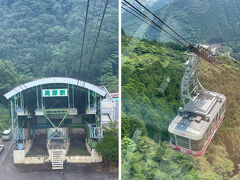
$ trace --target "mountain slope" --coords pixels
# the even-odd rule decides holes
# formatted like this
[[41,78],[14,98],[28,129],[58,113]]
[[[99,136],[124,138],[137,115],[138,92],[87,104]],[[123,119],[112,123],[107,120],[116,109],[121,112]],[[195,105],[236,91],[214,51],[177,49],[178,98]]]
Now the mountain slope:
[[[225,117],[220,127],[216,133],[204,156],[197,158],[191,158],[178,152],[173,152],[167,148],[169,140],[167,127],[171,121],[179,111],[180,103],[180,86],[185,67],[183,62],[185,62],[184,54],[184,50],[175,44],[150,42],[146,40],[141,40],[127,36],[123,36],[122,41],[123,49],[122,82],[122,109],[123,113],[122,120],[122,134],[124,141],[122,142],[123,150],[123,167],[128,178],[138,176],[126,172],[129,168],[141,174],[145,174],[149,173],[149,177],[159,177],[155,179],[217,179],[229,179],[233,174],[234,167],[240,163],[239,149],[240,139],[239,131],[240,127],[239,113],[240,105],[239,91],[240,85],[240,64],[226,56],[217,57],[222,61],[220,67],[213,65],[201,60],[199,66],[199,80],[206,89],[224,94],[227,98],[227,107]],[[144,139],[146,146],[155,146],[159,148],[157,151],[153,150],[148,156],[143,154],[145,146],[141,144]],[[145,169],[140,169],[146,164],[153,168],[145,173]],[[140,137],[136,138],[136,132],[140,132]],[[168,170],[171,166],[175,171]],[[154,143],[144,138],[150,138]],[[180,176],[181,172],[184,175]]]
[[[210,43],[226,41],[231,41],[240,35],[240,1],[236,0],[179,0],[175,0],[170,4],[153,11],[180,34],[194,44],[199,42],[204,43],[210,42]],[[167,40],[166,37],[161,35],[150,27],[148,27],[144,35],[134,35],[150,39],[161,40]],[[124,30],[128,33],[133,34],[133,31],[128,31],[127,26]],[[140,26],[135,26],[136,29]],[[134,27],[134,24],[130,25]]]
[[[67,1],[55,0],[38,1],[32,0],[12,0],[10,1],[0,0],[0,58],[4,60],[10,60],[13,64],[16,70],[27,75],[36,77],[57,76],[67,76],[82,79],[83,77],[78,70],[80,59],[83,33],[87,3],[87,0],[71,0]],[[88,81],[97,84],[104,84],[100,80],[113,82],[114,85],[108,85],[113,89],[117,90],[118,62],[117,54],[118,48],[118,0],[109,1],[109,2],[95,53],[93,59],[88,77]],[[86,73],[96,34],[103,10],[105,3],[101,4],[101,1],[90,1],[86,34],[82,64],[82,72]],[[96,2],[96,7],[93,3]]]
[[[129,13],[122,9],[122,27],[125,31],[126,29],[127,34],[131,34],[132,35],[136,33],[137,32],[136,36],[139,37],[144,37],[144,33],[142,32],[145,32],[147,27],[141,20],[139,20],[135,17]],[[160,9],[166,5],[172,2],[174,0],[153,0],[155,1],[147,0],[149,1],[144,1],[144,5],[148,8],[154,11]],[[133,5],[139,7],[139,6],[136,2],[132,2]],[[137,28],[143,29],[140,31],[136,31]],[[123,5],[121,6],[127,9],[126,6]],[[145,13],[147,11],[141,10]]]
[[239,10],[240,6],[240,1],[236,0],[232,0],[228,1],[224,0],[204,0],[200,1],[196,0],[176,0],[164,8],[155,12],[160,16],[175,29],[185,37],[196,44],[198,40],[199,41],[222,41],[220,40],[226,41],[233,40],[231,39],[240,34],[240,14]]

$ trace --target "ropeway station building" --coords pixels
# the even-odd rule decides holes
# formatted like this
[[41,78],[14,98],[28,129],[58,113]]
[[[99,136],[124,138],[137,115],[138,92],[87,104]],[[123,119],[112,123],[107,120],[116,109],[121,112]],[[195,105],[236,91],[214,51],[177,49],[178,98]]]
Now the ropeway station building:
[[63,169],[64,162],[73,163],[86,163],[101,162],[102,158],[95,149],[97,143],[104,136],[103,126],[107,126],[112,121],[118,120],[118,98],[114,92],[112,96],[105,87],[100,87],[86,82],[71,78],[63,77],[50,77],[36,80],[20,85],[4,95],[11,102],[11,113],[13,140],[13,155],[15,164],[39,164],[51,162],[53,169]]

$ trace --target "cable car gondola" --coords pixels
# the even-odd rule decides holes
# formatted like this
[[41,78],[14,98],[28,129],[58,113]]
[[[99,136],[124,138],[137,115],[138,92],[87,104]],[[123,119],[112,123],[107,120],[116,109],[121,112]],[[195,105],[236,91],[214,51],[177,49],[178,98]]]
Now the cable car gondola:
[[[174,41],[179,43],[188,49],[191,53],[187,62],[187,66],[182,80],[181,89],[181,96],[183,108],[180,108],[180,112],[174,119],[169,126],[168,130],[172,136],[169,146],[176,150],[196,156],[202,155],[205,151],[218,128],[224,118],[226,97],[224,95],[215,92],[207,91],[200,83],[197,76],[199,59],[201,58],[215,65],[221,64],[220,62],[216,57],[216,53],[212,53],[210,50],[199,44],[194,46],[173,29],[138,0],[133,0],[148,13],[148,15],[126,0],[122,3],[125,7],[122,8],[140,20],[154,28],[161,33],[167,36]],[[167,28],[163,28],[159,23],[160,22]]]
[[201,156],[205,151],[218,128],[224,118],[226,97],[222,94],[214,92],[208,91],[201,85],[197,78],[198,64],[199,57],[193,54],[192,53],[189,60],[182,80],[181,89],[181,94],[182,98],[183,108],[180,108],[180,112],[174,119],[169,126],[168,130],[171,134],[170,147],[175,150],[188,154],[195,156]]
[[[196,98],[196,101],[200,101],[199,102],[206,113],[204,114],[198,112],[188,111],[184,111],[179,113],[171,123],[168,129],[171,135],[170,147],[175,150],[195,156],[201,156],[205,151],[222,121],[224,117],[225,109],[225,99],[226,99],[224,95],[212,92],[208,92],[213,96],[209,98],[201,97],[200,96]],[[217,99],[220,98],[221,100]]]

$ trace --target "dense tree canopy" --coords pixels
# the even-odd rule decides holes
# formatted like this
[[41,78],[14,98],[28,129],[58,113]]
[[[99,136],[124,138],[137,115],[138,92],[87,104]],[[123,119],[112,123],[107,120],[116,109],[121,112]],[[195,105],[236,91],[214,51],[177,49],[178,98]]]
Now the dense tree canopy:
[[[235,38],[239,36],[240,30],[239,20],[240,14],[239,15],[240,0],[200,0],[156,0],[153,5],[149,7],[156,15],[160,17],[175,30],[192,43],[199,43],[232,42]],[[153,28],[147,25],[126,12],[123,17],[123,27],[128,34],[136,36],[142,38],[146,38],[150,40],[165,40],[169,41],[165,35],[161,34]],[[146,5],[149,3],[142,2]]]
[[97,144],[96,149],[103,157],[104,160],[112,161],[117,163],[118,165],[118,159],[119,155],[118,150],[119,152],[118,136],[118,132],[117,123],[119,122],[111,122],[107,128],[105,128],[104,136],[101,141]]
[[[0,58],[4,60],[10,60],[17,71],[29,76],[37,77],[56,76],[65,76],[83,79],[83,74],[86,73],[90,57],[102,14],[105,1],[90,1],[85,41],[84,47],[83,58],[81,73],[79,71],[79,66],[84,25],[87,1],[85,0],[72,0],[68,1],[52,0],[43,1],[27,0],[22,1],[18,0],[10,1],[0,0]],[[101,31],[87,80],[98,85],[103,84],[107,86],[110,90],[117,91],[118,63],[118,0],[110,1],[109,2]]]
[[[150,3],[147,1],[143,3],[145,5],[165,22],[186,39],[193,44],[199,43],[204,44],[221,44],[221,47],[217,50],[221,53],[228,53],[237,60],[240,61],[240,50],[239,43],[240,45],[239,32],[240,26],[238,22],[240,16],[239,12],[240,2],[239,0],[201,0],[203,1],[195,0],[157,0]],[[122,25],[127,34],[136,37],[150,39],[148,40],[166,41],[166,42],[171,40],[167,36],[148,25],[127,12],[125,10],[122,17]],[[145,10],[144,13],[148,14]]]
[[206,89],[224,94],[227,98],[227,109],[224,120],[206,151],[204,156],[196,158],[174,151],[168,148],[169,141],[168,126],[169,124],[179,111],[180,104],[180,85],[184,70],[186,58],[184,54],[184,49],[175,44],[169,43],[160,43],[137,39],[129,36],[123,35],[122,40],[122,107],[123,112],[122,117],[122,179],[129,179],[166,179],[229,179],[236,171],[236,165],[240,163],[240,159],[238,151],[239,147],[239,114],[239,106],[240,100],[238,90],[240,87],[240,65],[226,56],[217,57],[221,60],[221,68],[215,66],[200,60],[199,69],[199,78],[203,85]]

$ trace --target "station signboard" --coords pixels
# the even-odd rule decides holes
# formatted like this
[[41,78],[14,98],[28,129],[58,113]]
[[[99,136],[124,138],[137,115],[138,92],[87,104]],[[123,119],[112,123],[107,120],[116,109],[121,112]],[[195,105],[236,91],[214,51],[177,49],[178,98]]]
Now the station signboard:
[[68,96],[68,89],[43,89],[42,92],[42,97],[61,97]]

